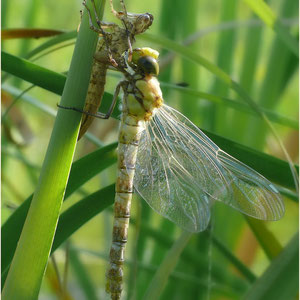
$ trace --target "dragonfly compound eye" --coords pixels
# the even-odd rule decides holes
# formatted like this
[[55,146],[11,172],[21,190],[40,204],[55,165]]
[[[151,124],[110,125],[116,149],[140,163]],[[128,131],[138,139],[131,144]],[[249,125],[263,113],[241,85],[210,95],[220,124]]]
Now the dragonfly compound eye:
[[137,60],[137,65],[142,72],[147,75],[153,75],[157,76],[159,73],[159,67],[158,63],[156,59],[150,56],[143,56]]

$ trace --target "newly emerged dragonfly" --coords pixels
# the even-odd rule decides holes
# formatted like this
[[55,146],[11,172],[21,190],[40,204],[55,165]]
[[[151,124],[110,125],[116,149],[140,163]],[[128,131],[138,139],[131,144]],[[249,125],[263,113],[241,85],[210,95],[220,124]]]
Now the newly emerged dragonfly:
[[156,77],[159,69],[157,61],[158,52],[149,48],[142,48],[133,50],[132,60],[127,68],[123,69],[125,79],[118,84],[110,111],[111,113],[121,87],[124,91],[118,150],[118,173],[116,187],[112,246],[110,252],[110,264],[107,274],[107,290],[111,295],[111,299],[120,299],[122,290],[123,272],[123,263],[129,223],[131,200],[134,189],[140,194],[155,211],[167,218],[185,230],[192,232],[200,232],[207,228],[210,218],[210,209],[215,200],[220,201],[249,216],[263,220],[278,220],[284,215],[284,203],[278,191],[274,185],[260,174],[223,151],[189,120],[179,112],[164,104],[159,82]]
[[[132,45],[135,40],[135,36],[144,32],[150,27],[153,21],[153,17],[150,13],[136,14],[127,12],[125,5],[123,0],[119,0],[124,11],[118,12],[114,10],[112,0],[110,0],[110,5],[112,13],[122,22],[123,27],[118,26],[117,24],[100,21],[96,11],[94,0],[91,0],[93,6],[98,28],[93,25],[90,11],[86,4],[86,0],[82,3],[86,8],[89,15],[90,28],[100,34],[100,36],[94,57],[94,61],[91,73],[90,79],[84,110],[93,114],[97,112],[103,96],[107,70],[111,66],[118,66],[124,68],[126,64],[122,55],[126,51],[132,52]],[[78,139],[82,137],[93,121],[93,117],[87,115],[83,115],[80,131]],[[105,31],[104,29],[108,29],[110,31]]]
[[[123,275],[123,265],[127,240],[132,194],[135,189],[153,209],[185,230],[192,232],[200,232],[207,228],[210,218],[210,209],[215,201],[220,201],[249,216],[262,220],[278,220],[284,215],[284,203],[278,191],[274,185],[260,174],[223,151],[198,128],[181,113],[163,103],[163,97],[157,77],[159,68],[157,62],[158,52],[150,48],[133,49],[132,59],[125,68],[118,68],[126,78],[118,84],[108,115],[113,111],[119,93],[122,87],[124,94],[122,104],[122,110],[118,149],[118,170],[114,211],[113,235],[110,253],[110,264],[107,273],[107,290],[111,295],[111,299],[116,300],[121,298]],[[93,114],[73,108],[69,108],[91,116],[103,118],[103,115]]]

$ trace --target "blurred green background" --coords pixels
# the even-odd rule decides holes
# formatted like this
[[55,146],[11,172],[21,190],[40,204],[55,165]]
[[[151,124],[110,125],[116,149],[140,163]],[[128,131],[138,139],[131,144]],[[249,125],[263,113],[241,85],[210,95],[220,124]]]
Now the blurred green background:
[[[298,58],[284,42],[281,36],[262,22],[244,1],[154,0],[149,1],[127,0],[126,5],[129,12],[148,12],[154,15],[154,23],[143,37],[138,37],[135,46],[149,46],[160,51],[161,82],[164,98],[167,104],[181,111],[199,127],[233,141],[282,159],[286,158],[270,130],[257,114],[248,109],[242,111],[231,105],[227,99],[246,103],[237,93],[206,68],[171,51],[167,50],[163,38],[167,38],[179,44],[183,44],[221,69],[242,86],[259,107],[278,114],[279,122],[272,123],[294,163],[298,164]],[[162,277],[160,282],[169,279],[159,299],[243,299],[248,292],[248,299],[273,299],[270,292],[262,298],[252,296],[255,279],[261,279],[274,260],[275,255],[268,255],[268,250],[286,246],[297,231],[298,225],[298,201],[294,195],[285,198],[286,214],[282,220],[275,222],[249,224],[243,215],[221,204],[214,207],[211,225],[207,231],[190,237],[178,261],[174,258],[174,269],[169,278]],[[54,115],[61,97],[40,87],[34,87],[14,103],[14,97],[32,85],[3,71],[2,76],[2,114],[13,103],[2,123],[2,225],[18,206],[34,192],[54,122]],[[112,208],[109,207],[81,227],[57,250],[48,264],[39,299],[104,299],[105,275],[112,228]],[[169,250],[181,234],[181,230],[152,211],[139,197],[135,196],[132,206],[133,223],[130,230],[127,250],[126,279],[124,299],[153,299],[153,280],[158,269],[170,254]],[[34,28],[73,31],[79,26],[81,1],[2,0],[2,29]],[[67,72],[70,64],[74,45],[73,38],[49,48],[31,58],[37,64],[56,72]],[[298,2],[294,0],[266,1],[293,39],[298,40]],[[115,182],[116,165],[114,164],[87,182],[62,205],[64,212],[82,198],[106,186]],[[31,50],[45,42],[48,38],[30,39],[6,39],[2,38],[2,50],[20,57],[25,57]],[[104,145],[117,141],[118,120],[95,120],[90,130]],[[283,299],[296,299],[297,292],[288,283],[291,270],[287,269],[278,275],[278,282],[267,277],[264,281],[270,283],[269,291],[289,289]],[[84,137],[78,144],[75,156],[75,161],[100,147]],[[112,95],[120,77],[113,72],[108,73],[106,91]],[[247,276],[236,270],[237,265],[231,261],[235,258],[244,263],[251,275]],[[115,22],[107,3],[103,20]],[[67,264],[68,274],[64,291],[58,285],[62,279]],[[216,101],[211,101],[200,93],[211,94]],[[119,1],[115,0],[116,9],[120,9]],[[61,275],[58,279],[55,267]],[[289,187],[294,194],[296,189]],[[269,237],[274,237],[278,244]],[[155,36],[156,41],[148,33]]]

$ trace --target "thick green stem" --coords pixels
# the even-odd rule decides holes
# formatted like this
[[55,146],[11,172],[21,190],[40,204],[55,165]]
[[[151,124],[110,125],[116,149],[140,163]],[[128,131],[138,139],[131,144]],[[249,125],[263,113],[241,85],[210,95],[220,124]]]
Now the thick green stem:
[[[19,241],[3,291],[3,299],[7,300],[16,299],[37,299],[41,283],[45,270],[50,252],[55,231],[74,153],[81,119],[81,115],[75,112],[67,110],[59,109],[43,165],[39,180]],[[83,107],[89,81],[89,76],[97,40],[97,35],[89,29],[87,14],[85,12],[82,22],[75,48],[68,76],[62,97],[61,104],[65,106],[70,106]],[[99,7],[100,0],[98,0],[96,5]]]

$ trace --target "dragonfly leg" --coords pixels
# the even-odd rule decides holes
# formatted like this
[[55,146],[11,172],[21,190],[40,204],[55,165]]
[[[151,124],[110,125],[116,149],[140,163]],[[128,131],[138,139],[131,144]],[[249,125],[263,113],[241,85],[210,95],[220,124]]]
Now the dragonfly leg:
[[[105,34],[104,30],[101,28],[99,29],[94,26],[92,19],[90,10],[87,5],[86,2],[86,0],[84,0],[82,4],[83,4],[83,5],[86,9],[88,13],[89,17],[89,23],[90,29],[96,32],[97,33]],[[94,3],[93,0],[92,3]],[[95,14],[96,16],[96,13]]]
[[105,119],[108,119],[111,115],[113,111],[117,101],[118,96],[120,92],[120,88],[122,87],[124,91],[124,94],[127,89],[128,82],[126,81],[122,81],[120,82],[119,82],[114,93],[113,100],[111,105],[108,111],[105,116]]
[[128,43],[128,62],[131,62],[132,60],[132,53],[133,51],[131,42],[130,37],[130,29],[129,31],[126,25],[126,23],[124,19],[121,20],[126,30],[126,34]]
[[131,43],[130,38],[130,31],[127,26],[126,24],[127,16],[127,10],[125,5],[124,0],[120,0],[121,5],[124,11],[124,17],[122,18],[122,22],[126,30],[126,32],[128,43],[128,61],[131,62],[132,58],[132,52],[133,52]]
[[126,33],[128,41],[128,61],[130,62],[132,59],[132,47],[130,39],[130,32],[131,32],[126,24],[127,23],[127,21],[130,25],[130,21],[128,22],[127,19],[127,10],[125,5],[124,0],[120,0],[121,5],[123,10],[123,14],[122,12],[118,12],[114,9],[112,0],[110,0],[110,4],[111,10],[115,17],[117,17],[123,24],[126,30]]
[[124,0],[120,0],[121,5],[124,11],[125,17],[127,17],[127,10],[125,5]]
[[114,9],[113,5],[113,1],[111,0],[110,1],[110,6],[112,14],[116,16],[118,19],[119,17],[119,16],[118,12]]
[[118,65],[116,61],[114,59],[112,55],[109,43],[107,36],[107,33],[103,30],[101,21],[100,20],[97,14],[94,0],[91,0],[93,7],[97,25],[98,25],[99,29],[94,26],[92,19],[90,10],[87,5],[86,2],[86,0],[84,0],[83,3],[83,4],[87,10],[89,17],[89,21],[90,29],[102,35],[105,42],[105,43],[108,53],[109,60],[112,65],[116,67]]
[[125,5],[124,0],[120,0],[120,3],[122,7],[123,11],[124,12],[118,12],[114,9],[113,4],[113,0],[110,0],[110,6],[112,14],[119,19],[121,19],[125,14],[125,18],[127,18],[127,10]]
[[69,107],[63,106],[59,104],[57,104],[58,107],[64,109],[71,110],[82,113],[86,115],[92,116],[97,118],[106,119],[107,119],[106,114],[100,112],[96,113],[91,113],[75,107]]
[[108,119],[111,115],[113,111],[116,104],[121,87],[122,87],[125,92],[128,82],[126,81],[121,81],[117,86],[115,91],[114,94],[112,103],[107,113],[103,113],[99,112],[95,113],[92,113],[88,111],[83,111],[85,110],[74,107],[68,107],[57,104],[57,105],[59,108],[71,110],[82,113],[86,115],[95,117],[96,118],[104,119]]

